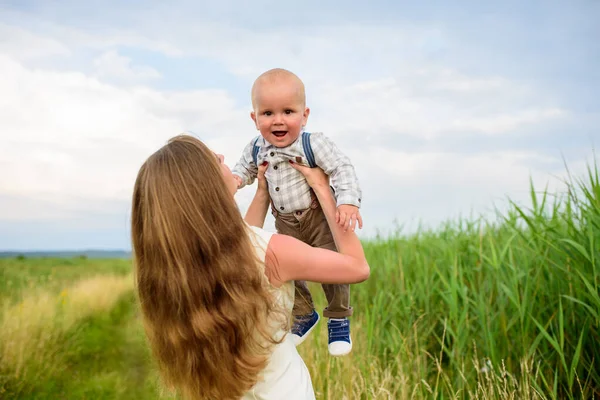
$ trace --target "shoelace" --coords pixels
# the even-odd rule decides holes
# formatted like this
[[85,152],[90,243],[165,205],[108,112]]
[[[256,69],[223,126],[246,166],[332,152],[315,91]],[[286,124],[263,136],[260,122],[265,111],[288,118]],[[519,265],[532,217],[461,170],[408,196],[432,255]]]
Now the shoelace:
[[349,322],[346,320],[342,321],[331,321],[328,328],[329,332],[329,336],[330,340],[339,338],[343,339],[347,339],[350,333],[350,329]]

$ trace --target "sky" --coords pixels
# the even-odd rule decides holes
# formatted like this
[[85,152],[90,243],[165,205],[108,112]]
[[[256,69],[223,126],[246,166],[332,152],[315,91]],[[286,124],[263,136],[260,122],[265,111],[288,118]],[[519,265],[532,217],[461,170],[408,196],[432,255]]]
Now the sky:
[[[392,234],[402,227],[406,233],[420,225],[432,228],[460,217],[493,217],[494,210],[505,207],[509,199],[528,206],[530,178],[538,188],[561,193],[567,169],[579,176],[593,160],[600,137],[600,23],[600,2],[593,0],[480,2],[476,1],[337,1],[171,1],[54,1],[6,0],[0,3],[0,250],[130,249],[129,226],[133,181],[143,161],[173,136],[188,131],[202,139],[232,167],[251,138],[257,134],[250,118],[250,88],[257,75],[275,66],[292,70],[304,81],[311,113],[306,130],[325,132],[353,162],[362,187],[363,238]],[[235,194],[241,211],[245,213],[256,186],[250,186]],[[274,230],[270,214],[265,227]]]

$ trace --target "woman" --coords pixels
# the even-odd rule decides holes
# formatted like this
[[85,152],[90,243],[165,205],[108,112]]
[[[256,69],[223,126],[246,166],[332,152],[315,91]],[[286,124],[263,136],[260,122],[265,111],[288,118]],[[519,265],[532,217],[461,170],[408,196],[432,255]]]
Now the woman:
[[214,153],[195,137],[182,135],[175,137],[147,159],[140,169],[135,183],[132,206],[132,237],[137,289],[147,336],[164,382],[188,399],[315,399],[309,372],[287,333],[293,302],[293,281],[297,279],[326,283],[357,283],[368,278],[369,270],[360,241],[353,232],[343,232],[335,222],[335,203],[323,171],[294,165],[305,176],[317,195],[332,230],[339,253],[311,247],[291,237],[269,233],[261,229],[269,204],[269,198],[263,176],[244,221],[234,200],[237,184],[221,156]]

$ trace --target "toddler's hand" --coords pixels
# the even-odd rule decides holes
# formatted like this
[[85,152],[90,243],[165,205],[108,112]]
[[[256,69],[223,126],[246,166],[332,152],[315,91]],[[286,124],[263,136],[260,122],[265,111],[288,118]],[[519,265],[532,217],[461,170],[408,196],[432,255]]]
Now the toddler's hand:
[[342,226],[346,232],[350,226],[352,231],[354,231],[356,226],[356,222],[358,221],[358,228],[362,229],[363,222],[358,207],[352,205],[346,204],[338,206],[336,214],[336,222],[341,226]]
[[236,182],[237,182],[237,186],[239,189],[242,184],[242,178],[237,175],[233,174],[233,176]]

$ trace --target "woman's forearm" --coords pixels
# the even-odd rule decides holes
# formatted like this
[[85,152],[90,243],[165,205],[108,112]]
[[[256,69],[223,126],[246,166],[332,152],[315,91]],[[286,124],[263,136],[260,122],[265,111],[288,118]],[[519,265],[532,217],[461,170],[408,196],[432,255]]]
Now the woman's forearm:
[[261,228],[264,226],[264,222],[267,214],[270,201],[269,195],[268,191],[258,189],[246,213],[245,220],[249,225],[254,226]]
[[346,231],[336,222],[336,202],[329,186],[318,186],[313,188],[322,208],[333,236],[337,248],[340,253],[348,255],[361,260],[366,260],[362,246],[355,232],[350,230]]

